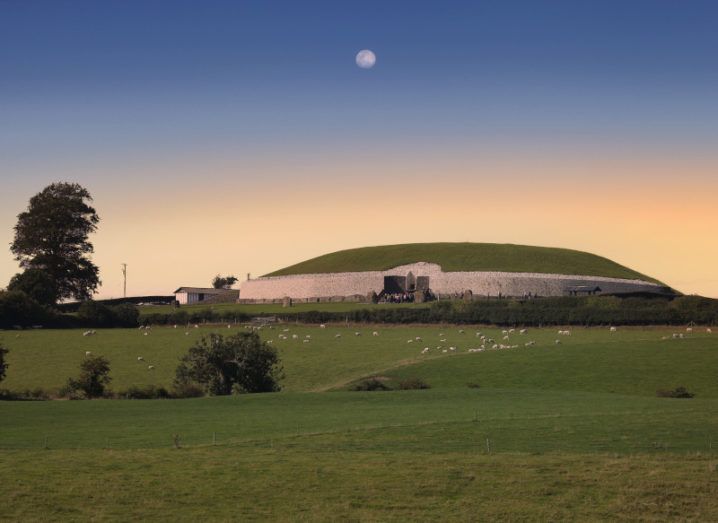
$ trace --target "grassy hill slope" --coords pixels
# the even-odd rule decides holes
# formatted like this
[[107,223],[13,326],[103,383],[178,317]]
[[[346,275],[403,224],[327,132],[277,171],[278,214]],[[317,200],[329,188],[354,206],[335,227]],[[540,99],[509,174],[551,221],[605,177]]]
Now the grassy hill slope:
[[265,276],[342,272],[378,271],[416,262],[430,262],[438,264],[447,272],[466,271],[494,271],[552,273],[636,279],[655,282],[657,281],[603,257],[584,252],[566,249],[506,244],[472,243],[421,243],[366,247],[339,251],[308,260],[271,273]]

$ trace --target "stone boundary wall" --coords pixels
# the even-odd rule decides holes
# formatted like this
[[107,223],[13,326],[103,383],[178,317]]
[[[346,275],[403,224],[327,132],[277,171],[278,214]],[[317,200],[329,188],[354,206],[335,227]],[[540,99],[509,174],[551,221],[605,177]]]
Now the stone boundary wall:
[[317,301],[342,301],[342,297],[366,296],[373,291],[378,294],[383,290],[384,276],[406,276],[410,271],[415,276],[429,276],[429,287],[434,293],[444,295],[460,293],[470,289],[475,296],[493,296],[520,297],[529,293],[540,296],[561,296],[567,294],[567,288],[573,286],[599,286],[602,294],[623,293],[665,293],[667,288],[661,285],[636,279],[626,279],[591,276],[533,273],[495,272],[482,271],[470,272],[443,272],[438,264],[420,262],[401,266],[385,271],[350,272],[263,277],[243,282],[240,286],[240,302],[268,302],[288,297],[298,300]]

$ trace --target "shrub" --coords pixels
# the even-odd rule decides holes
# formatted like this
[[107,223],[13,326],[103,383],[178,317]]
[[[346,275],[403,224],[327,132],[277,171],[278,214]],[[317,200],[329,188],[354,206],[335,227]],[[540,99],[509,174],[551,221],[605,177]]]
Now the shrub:
[[356,391],[386,391],[391,389],[387,384],[375,377],[365,379],[353,385],[349,390]]
[[52,315],[36,301],[23,292],[16,290],[11,291],[0,291],[0,328],[27,327],[34,325],[46,323]]
[[172,398],[193,398],[202,397],[206,395],[204,388],[196,384],[192,383],[175,383],[172,392]]
[[696,394],[689,392],[684,386],[680,386],[676,388],[671,390],[661,389],[656,392],[657,397],[670,398],[693,398]]
[[5,378],[6,372],[8,365],[6,361],[6,356],[9,352],[0,342],[0,382]]
[[430,385],[420,378],[409,378],[399,382],[399,390],[416,390],[429,389]]
[[194,383],[201,385],[208,394],[215,395],[228,395],[234,391],[245,393],[272,392],[280,390],[279,382],[282,372],[278,354],[276,350],[262,341],[256,332],[246,332],[226,337],[218,334],[211,334],[202,338],[182,357],[176,372],[176,384]]
[[42,389],[38,388],[21,391],[12,391],[5,389],[0,389],[0,400],[11,401],[36,400],[48,400],[50,397],[48,393]]
[[81,372],[78,380],[72,379],[68,380],[66,392],[68,396],[80,394],[87,398],[93,398],[102,397],[105,392],[105,387],[110,383],[111,379],[109,376],[110,368],[109,361],[101,356],[96,357],[89,357],[82,362],[80,366]]
[[78,318],[87,326],[98,327],[111,327],[113,323],[113,315],[112,310],[108,306],[93,300],[89,300],[82,303],[79,308],[77,314]]
[[117,327],[137,327],[139,324],[139,309],[135,305],[128,303],[118,305],[109,307],[112,317],[112,326]]
[[163,387],[158,387],[154,385],[149,385],[144,387],[136,386],[130,386],[128,389],[117,394],[117,397],[123,399],[166,399],[171,397],[170,393]]

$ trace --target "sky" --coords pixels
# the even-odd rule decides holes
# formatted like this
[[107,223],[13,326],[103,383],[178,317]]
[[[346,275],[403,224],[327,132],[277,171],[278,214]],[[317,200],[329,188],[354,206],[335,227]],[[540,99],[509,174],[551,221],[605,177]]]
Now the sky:
[[[128,263],[128,295],[170,294],[181,285],[206,286],[215,274],[260,275],[323,253],[359,246],[432,241],[470,241],[555,246],[594,252],[661,280],[682,292],[718,297],[718,3],[710,1],[626,0],[571,1],[306,1],[0,0],[0,245],[0,288],[19,270],[9,249],[17,214],[26,209],[29,198],[53,181],[76,181],[89,189],[102,222],[92,239],[102,282],[98,298],[122,296],[122,263]],[[371,49],[378,59],[372,69],[357,68],[354,57],[361,49]]]

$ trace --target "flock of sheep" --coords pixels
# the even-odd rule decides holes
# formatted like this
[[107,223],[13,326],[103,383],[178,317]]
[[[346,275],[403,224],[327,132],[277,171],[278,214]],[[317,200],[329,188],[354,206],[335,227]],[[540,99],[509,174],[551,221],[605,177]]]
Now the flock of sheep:
[[[467,353],[476,353],[488,350],[497,350],[516,349],[522,346],[531,347],[537,344],[533,339],[522,343],[510,343],[511,337],[517,333],[515,328],[501,330],[502,342],[499,342],[477,330],[475,336],[481,344],[477,347],[467,349]],[[300,340],[300,335],[294,333],[290,334],[290,328],[284,328],[277,336],[277,340]],[[678,339],[683,339],[694,331],[693,327],[686,327],[686,333],[674,333],[670,336],[663,336],[661,340]],[[444,353],[454,353],[458,350],[456,346],[437,345],[434,350]],[[149,336],[151,331],[151,325],[138,327],[144,336]],[[558,337],[571,336],[571,330],[557,330]],[[422,336],[416,336],[407,340],[408,344],[424,341]],[[87,330],[82,333],[83,338],[97,335],[96,330]],[[301,340],[304,345],[310,343],[312,339],[311,334],[306,334]],[[439,343],[444,344],[448,342],[444,333],[439,333]],[[432,349],[426,345],[419,353],[423,355],[428,354]],[[262,326],[252,326],[248,325],[244,327],[257,331],[262,330]],[[528,333],[528,329],[518,329],[518,335],[523,336]],[[612,326],[608,329],[612,334],[618,331],[617,327]],[[187,325],[184,335],[189,336],[190,332],[190,325]],[[146,362],[142,356],[138,356],[136,360],[140,363]],[[355,331],[353,336],[358,337],[362,336],[362,331]],[[376,338],[380,335],[378,331],[372,331],[371,335]],[[333,338],[338,339],[342,338],[342,333],[336,333]],[[154,365],[148,364],[147,369],[151,371],[155,369]],[[557,338],[553,341],[555,345],[561,344],[561,340]],[[92,356],[92,351],[86,351],[84,356],[88,357]],[[706,328],[705,333],[712,334],[712,328]],[[458,334],[465,334],[465,329],[459,329]],[[326,324],[321,324],[319,329],[326,329]],[[270,339],[265,343],[272,344],[274,340]],[[198,329],[199,325],[194,323],[193,328]],[[232,325],[228,323],[227,328],[231,329]],[[177,330],[178,325],[172,327]],[[268,329],[274,329],[270,325]]]

